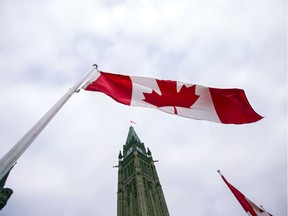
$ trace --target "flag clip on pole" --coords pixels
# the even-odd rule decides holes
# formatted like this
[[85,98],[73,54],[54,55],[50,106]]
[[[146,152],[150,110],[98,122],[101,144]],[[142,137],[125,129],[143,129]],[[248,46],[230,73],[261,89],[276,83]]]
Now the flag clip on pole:
[[2,179],[9,171],[20,157],[30,145],[38,136],[51,120],[62,107],[69,99],[75,92],[77,92],[82,83],[91,76],[91,75],[95,70],[98,71],[98,67],[95,63],[92,69],[71,88],[62,97],[29,131],[2,157],[0,161],[0,179]]

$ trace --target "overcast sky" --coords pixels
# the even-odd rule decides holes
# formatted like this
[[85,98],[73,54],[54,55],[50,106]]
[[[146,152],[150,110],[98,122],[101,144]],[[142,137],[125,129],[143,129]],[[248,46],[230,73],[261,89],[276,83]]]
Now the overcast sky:
[[171,216],[195,215],[200,216],[245,216],[245,212],[216,172],[219,168],[228,181],[255,203],[263,206],[275,216],[287,216],[287,95],[286,48],[286,0],[167,0],[163,1],[141,0],[104,1],[90,0],[77,1],[71,0],[0,0],[0,121],[1,157],[49,110],[66,91],[97,63],[100,70],[117,73],[183,81],[218,88],[243,88],[253,108],[265,118],[256,123],[243,125],[226,125],[177,117],[153,109],[125,106],[100,93],[82,91],[72,97],[18,161],[5,184],[15,191],[7,205],[0,214],[7,216],[49,216],[53,215],[66,216],[92,215],[107,216],[116,215],[117,201],[117,169],[111,167],[118,164],[118,154],[125,144],[131,120],[137,123],[134,128],[140,139],[152,152],[154,159],[159,160],[156,166]]

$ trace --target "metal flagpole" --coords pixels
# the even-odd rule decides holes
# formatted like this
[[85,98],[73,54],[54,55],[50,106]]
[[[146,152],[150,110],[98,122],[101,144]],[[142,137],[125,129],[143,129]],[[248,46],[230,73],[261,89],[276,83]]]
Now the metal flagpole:
[[24,152],[37,137],[47,125],[50,121],[62,107],[69,99],[75,92],[77,92],[81,84],[96,70],[98,71],[98,67],[95,63],[92,70],[90,71],[70,89],[69,90],[42,118],[26,133],[11,149],[4,155],[0,161],[0,180],[5,176]]

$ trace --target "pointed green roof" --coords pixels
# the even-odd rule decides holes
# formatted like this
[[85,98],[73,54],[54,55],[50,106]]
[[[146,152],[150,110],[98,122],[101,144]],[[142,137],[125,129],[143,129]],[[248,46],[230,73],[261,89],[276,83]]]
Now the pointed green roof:
[[15,163],[5,175],[1,180],[0,178],[0,192],[1,190],[2,189],[3,189],[5,185],[6,181],[11,170],[14,166],[15,165]]
[[141,142],[134,129],[132,126],[130,126],[129,131],[125,145],[127,145],[133,140],[137,141],[137,142],[141,143]]

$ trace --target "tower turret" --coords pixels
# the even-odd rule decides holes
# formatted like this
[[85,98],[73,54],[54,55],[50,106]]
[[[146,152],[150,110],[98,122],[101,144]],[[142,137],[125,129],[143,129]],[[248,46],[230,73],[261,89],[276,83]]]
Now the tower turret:
[[13,167],[12,167],[6,175],[1,179],[0,180],[0,210],[5,207],[5,204],[6,206],[8,200],[11,196],[13,194],[13,190],[9,188],[4,188],[6,181],[10,172]]

